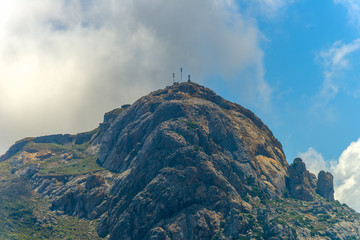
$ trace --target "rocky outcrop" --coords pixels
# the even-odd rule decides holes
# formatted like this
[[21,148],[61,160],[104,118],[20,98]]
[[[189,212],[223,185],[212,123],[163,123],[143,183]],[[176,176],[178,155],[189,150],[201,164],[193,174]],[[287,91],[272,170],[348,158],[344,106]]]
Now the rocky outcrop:
[[0,156],[0,162],[4,161],[12,157],[16,154],[29,142],[34,138],[26,138],[18,141],[13,145],[9,148],[9,149],[4,155]]
[[329,201],[334,201],[334,194],[333,177],[331,173],[323,171],[319,171],[318,178],[307,170],[305,164],[301,158],[295,158],[293,162],[288,169],[287,187],[290,195],[290,197],[297,199],[308,201],[314,201],[316,197],[316,193],[323,197]]
[[120,113],[130,106],[131,105],[123,105],[122,108],[118,108],[104,114],[104,121],[100,124],[96,132],[92,137],[90,141],[91,141],[91,145],[88,149],[87,147],[86,153],[90,155],[95,155],[99,154],[100,145],[101,145],[105,132],[108,130],[112,123],[117,117]]
[[293,162],[288,169],[289,174],[287,183],[290,196],[296,199],[308,201],[314,201],[316,193],[315,191],[317,184],[317,180],[315,175],[306,170],[305,164],[301,158],[296,158]]
[[55,134],[57,135],[53,135],[38,137],[34,138],[33,141],[37,143],[49,143],[62,144],[60,145],[71,143],[76,138],[74,135],[66,134]]
[[[8,159],[14,156],[19,153],[26,148],[26,145],[31,142],[36,143],[52,143],[61,145],[70,144],[82,144],[86,142],[89,142],[94,135],[97,131],[97,129],[94,130],[89,132],[81,133],[75,135],[65,134],[60,134],[44,136],[32,138],[26,138],[21,140],[17,142],[12,146],[10,148],[4,155],[0,156],[0,162]],[[30,150],[31,152],[31,147]]]
[[[209,89],[193,83],[184,83],[154,92],[142,98],[121,112],[101,137],[101,145],[99,149],[99,163],[108,169],[122,174],[110,191],[113,198],[109,200],[109,209],[102,219],[98,232],[102,236],[109,234],[111,239],[146,239],[151,239],[160,234],[162,229],[172,236],[183,236],[178,238],[196,239],[210,239],[219,229],[219,222],[224,221],[224,231],[233,232],[234,236],[241,230],[233,231],[234,227],[225,219],[230,218],[231,208],[241,213],[251,211],[251,205],[247,202],[250,197],[280,197],[285,189],[285,177],[287,173],[287,164],[281,145],[266,126],[251,112],[236,104],[224,100]],[[211,220],[210,215],[215,216],[217,220]]]
[[104,213],[105,209],[103,205],[101,205],[107,198],[107,192],[110,186],[104,177],[110,178],[106,174],[98,173],[96,174],[87,174],[79,176],[64,176],[54,177],[50,176],[46,177],[44,176],[34,175],[31,180],[31,185],[34,190],[35,191],[45,197],[49,198],[51,202],[51,209],[63,214],[74,215],[90,219],[96,219]]
[[333,177],[331,173],[323,171],[320,171],[318,175],[317,188],[317,193],[329,201],[334,201],[334,194]]
[[[11,178],[21,178],[24,182],[28,181],[35,192],[46,198],[54,215],[71,215],[98,222],[97,229],[99,236],[112,240],[199,239],[347,239],[360,236],[360,217],[356,212],[333,199],[333,180],[330,173],[320,172],[318,179],[306,169],[305,165],[299,157],[289,166],[285,158],[281,145],[264,123],[250,111],[238,105],[225,100],[209,89],[194,83],[189,82],[175,85],[154,92],[140,99],[132,105],[126,105],[105,114],[103,123],[94,131],[75,135],[56,135],[27,139],[15,144],[2,159],[6,162]],[[4,172],[0,172],[1,184],[6,178]]]
[[287,163],[281,145],[274,137],[269,129],[250,111],[223,99],[210,90],[194,83],[184,83],[157,91],[140,99],[121,113],[104,134],[99,152],[99,161],[102,165],[110,170],[122,172],[145,163],[158,164],[156,172],[171,163],[170,159],[163,159],[175,153],[188,149],[187,153],[204,153],[211,157],[234,164],[241,178],[245,176],[253,176],[256,183],[272,195],[280,195],[285,188],[285,180]]

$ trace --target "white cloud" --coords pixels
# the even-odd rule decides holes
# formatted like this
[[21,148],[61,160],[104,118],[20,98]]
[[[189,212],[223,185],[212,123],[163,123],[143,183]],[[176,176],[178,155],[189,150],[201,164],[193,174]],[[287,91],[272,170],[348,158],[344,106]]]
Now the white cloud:
[[360,189],[358,185],[360,181],[360,138],[356,142],[352,142],[349,146],[341,155],[336,165],[333,166],[333,170],[335,181],[336,188],[335,194],[335,198],[342,202],[345,202],[358,211],[360,211],[360,204],[359,200],[360,196]]
[[360,212],[360,189],[358,185],[360,181],[360,137],[356,142],[352,142],[342,153],[338,160],[329,162],[324,160],[321,154],[316,151],[315,149],[311,148],[305,153],[300,153],[299,156],[303,159],[306,164],[307,168],[312,172],[317,174],[321,170],[329,171],[333,174],[334,178],[335,195],[335,199],[347,204],[356,210]]
[[360,1],[358,0],[334,0],[334,3],[337,4],[341,4],[347,9],[351,22],[356,25],[360,26]]
[[306,167],[309,171],[317,176],[318,174],[321,170],[328,171],[328,165],[321,154],[322,153],[318,153],[315,149],[310,147],[306,152],[298,154],[301,159],[302,157],[302,159],[306,165]]
[[330,48],[324,51],[320,52],[320,56],[323,60],[326,67],[339,69],[343,69],[349,66],[349,63],[347,58],[346,57],[350,54],[360,49],[360,39],[357,39],[352,42],[348,44],[345,44],[340,41],[335,42]]
[[133,101],[152,90],[163,87],[171,82],[171,73],[181,66],[193,75],[193,80],[203,82],[210,76],[220,76],[237,86],[244,99],[249,99],[253,102],[268,102],[272,91],[264,79],[263,52],[259,46],[261,35],[254,21],[241,15],[236,7],[235,1],[203,0],[199,1],[133,0],[93,0],[89,1],[75,0],[11,0],[0,0],[0,149],[0,153],[13,142],[23,137],[55,133],[76,132],[88,130],[96,126],[105,111]]
[[360,48],[360,39],[357,39],[347,44],[340,41],[335,42],[331,47],[323,51],[321,51],[317,57],[317,60],[323,64],[324,68],[324,79],[323,84],[319,93],[316,98],[317,105],[314,107],[317,108],[322,107],[328,105],[329,101],[335,98],[341,88],[343,87],[341,83],[342,81],[343,73],[351,68],[351,63],[349,62],[349,58],[352,53],[357,52]]

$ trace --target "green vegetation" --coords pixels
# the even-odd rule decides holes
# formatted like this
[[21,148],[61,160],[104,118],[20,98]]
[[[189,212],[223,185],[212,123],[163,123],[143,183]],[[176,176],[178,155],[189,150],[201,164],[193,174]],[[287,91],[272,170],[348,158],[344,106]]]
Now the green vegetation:
[[275,222],[281,225],[286,225],[287,223],[285,220],[279,217],[278,217],[274,219]]
[[197,145],[194,145],[194,149],[195,151],[199,151],[201,147]]
[[55,239],[101,239],[97,236],[96,229],[96,222],[83,220],[75,217],[65,216],[58,216],[54,213],[46,210],[49,204],[46,199],[42,198],[31,190],[31,188],[26,180],[21,178],[17,178],[0,184],[0,240],[5,240]]
[[[288,227],[294,237],[297,238],[297,234],[296,229],[299,227],[309,229],[311,236],[318,236],[321,232],[325,232],[335,224],[343,220],[352,221],[359,218],[359,214],[343,206],[337,202],[326,202],[319,196],[314,202],[309,202],[288,198],[269,199],[266,204],[272,209],[274,217],[272,221],[278,224]],[[319,209],[324,209],[325,207],[328,211],[328,213],[317,213]]]
[[183,120],[183,122],[187,125],[187,129],[190,130],[194,130],[199,127],[198,126],[196,123],[195,123],[191,121]]
[[246,183],[251,186],[252,185],[256,184],[255,183],[255,179],[251,176],[253,175],[248,175],[250,176],[246,176]]
[[320,214],[318,215],[317,216],[318,220],[324,222],[331,220],[332,216],[331,218],[331,215],[327,214]]
[[250,191],[249,192],[250,195],[254,197],[257,196],[260,198],[264,197],[264,195],[263,197],[264,193],[258,186],[254,185],[255,186],[252,186]]
[[32,141],[31,141],[24,146],[24,150],[26,151],[35,152],[33,151],[48,150],[56,153],[75,152],[73,153],[86,154],[82,152],[88,148],[90,144],[89,142],[81,144],[67,144],[63,145],[54,143],[36,143]]
[[76,175],[83,174],[89,172],[94,172],[99,171],[104,169],[96,163],[97,157],[98,156],[89,157],[91,156],[83,158],[74,160],[72,162],[54,167],[52,167],[46,166],[39,171],[40,176],[41,175]]
[[222,231],[223,233],[223,229],[221,227],[211,239],[212,240],[217,240],[221,239],[222,235],[223,237]]
[[313,236],[317,235],[318,232],[324,230],[325,228],[325,226],[319,227],[315,226],[315,227],[311,225],[307,228],[312,232],[310,232],[311,236]]
[[294,227],[290,227],[292,232],[293,237],[294,237],[296,240],[298,236],[296,231]]
[[[40,160],[32,161],[25,163],[23,167],[32,164],[37,164],[40,168],[39,175],[75,175],[98,171],[105,169],[96,163],[97,156],[89,156],[83,152],[89,147],[89,143],[69,145],[63,145],[52,143],[39,143],[29,142],[24,148],[25,151],[34,152],[46,151],[50,151],[53,155],[51,157]],[[70,156],[70,160],[64,160],[65,156]],[[10,161],[14,159],[18,154],[9,159]]]
[[239,236],[241,237],[237,237],[236,240],[251,240],[252,238],[253,237],[245,236]]
[[3,182],[8,181],[15,178],[17,177],[13,175],[11,173],[11,166],[9,161],[3,161],[5,162],[0,162],[0,182]]
[[50,204],[47,199],[40,196],[31,189],[28,180],[15,174],[11,174],[12,168],[10,163],[14,160],[19,158],[23,159],[23,164],[16,169],[19,170],[24,169],[30,165],[35,165],[40,168],[39,175],[75,175],[102,170],[104,169],[96,163],[97,156],[90,156],[84,153],[90,143],[78,144],[72,144],[36,143],[31,141],[23,147],[23,151],[21,151],[7,160],[0,163],[0,240],[5,240],[52,239],[56,240],[85,239],[100,239],[96,232],[97,221],[89,221],[75,217],[67,216],[58,216],[55,212],[49,211]]

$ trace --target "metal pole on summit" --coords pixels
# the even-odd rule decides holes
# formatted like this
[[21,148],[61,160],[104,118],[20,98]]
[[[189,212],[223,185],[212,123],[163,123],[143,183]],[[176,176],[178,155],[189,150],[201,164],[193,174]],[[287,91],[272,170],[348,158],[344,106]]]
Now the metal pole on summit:
[[183,69],[181,68],[180,67],[181,75],[181,81],[179,82],[182,82],[182,73]]
[[175,82],[174,78],[175,80],[175,73],[173,73],[173,86]]

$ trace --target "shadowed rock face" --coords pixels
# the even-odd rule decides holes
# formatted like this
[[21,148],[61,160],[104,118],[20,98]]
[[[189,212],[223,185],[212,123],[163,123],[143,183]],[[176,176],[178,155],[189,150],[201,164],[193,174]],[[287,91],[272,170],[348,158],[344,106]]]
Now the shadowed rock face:
[[250,211],[251,206],[242,199],[251,191],[264,196],[281,196],[285,188],[285,178],[288,166],[281,145],[259,118],[250,111],[223,99],[210,90],[194,83],[182,83],[152,93],[140,99],[121,113],[97,142],[101,142],[99,153],[99,162],[108,169],[122,174],[112,188],[111,193],[114,197],[109,200],[109,208],[99,226],[99,234],[104,236],[110,233],[110,239],[145,239],[151,239],[155,236],[161,236],[165,231],[178,239],[208,239],[216,233],[220,221],[229,218],[224,227],[225,231],[235,231],[231,223],[238,216],[234,212]]
[[315,198],[315,191],[317,183],[317,180],[315,175],[306,170],[305,162],[304,164],[301,158],[296,158],[293,162],[288,169],[289,174],[288,181],[288,186],[289,192],[291,197],[296,199],[308,201],[313,201]]
[[103,176],[96,174],[87,174],[82,176],[72,177],[64,177],[64,179],[52,177],[43,178],[45,177],[35,176],[31,178],[31,183],[35,191],[45,197],[47,197],[52,200],[51,209],[63,214],[74,215],[90,219],[94,219],[99,217],[104,212],[101,208],[101,204],[106,198],[106,191],[108,186]]
[[317,179],[315,175],[309,172],[306,168],[305,164],[301,158],[295,158],[293,162],[288,168],[287,188],[291,197],[296,199],[308,201],[314,201],[316,197],[316,193],[323,197],[329,201],[334,201],[334,193],[333,178],[332,174],[328,172],[320,171]]
[[331,173],[323,171],[320,171],[318,175],[317,189],[317,193],[321,196],[330,201],[334,201],[334,194],[333,177]]

